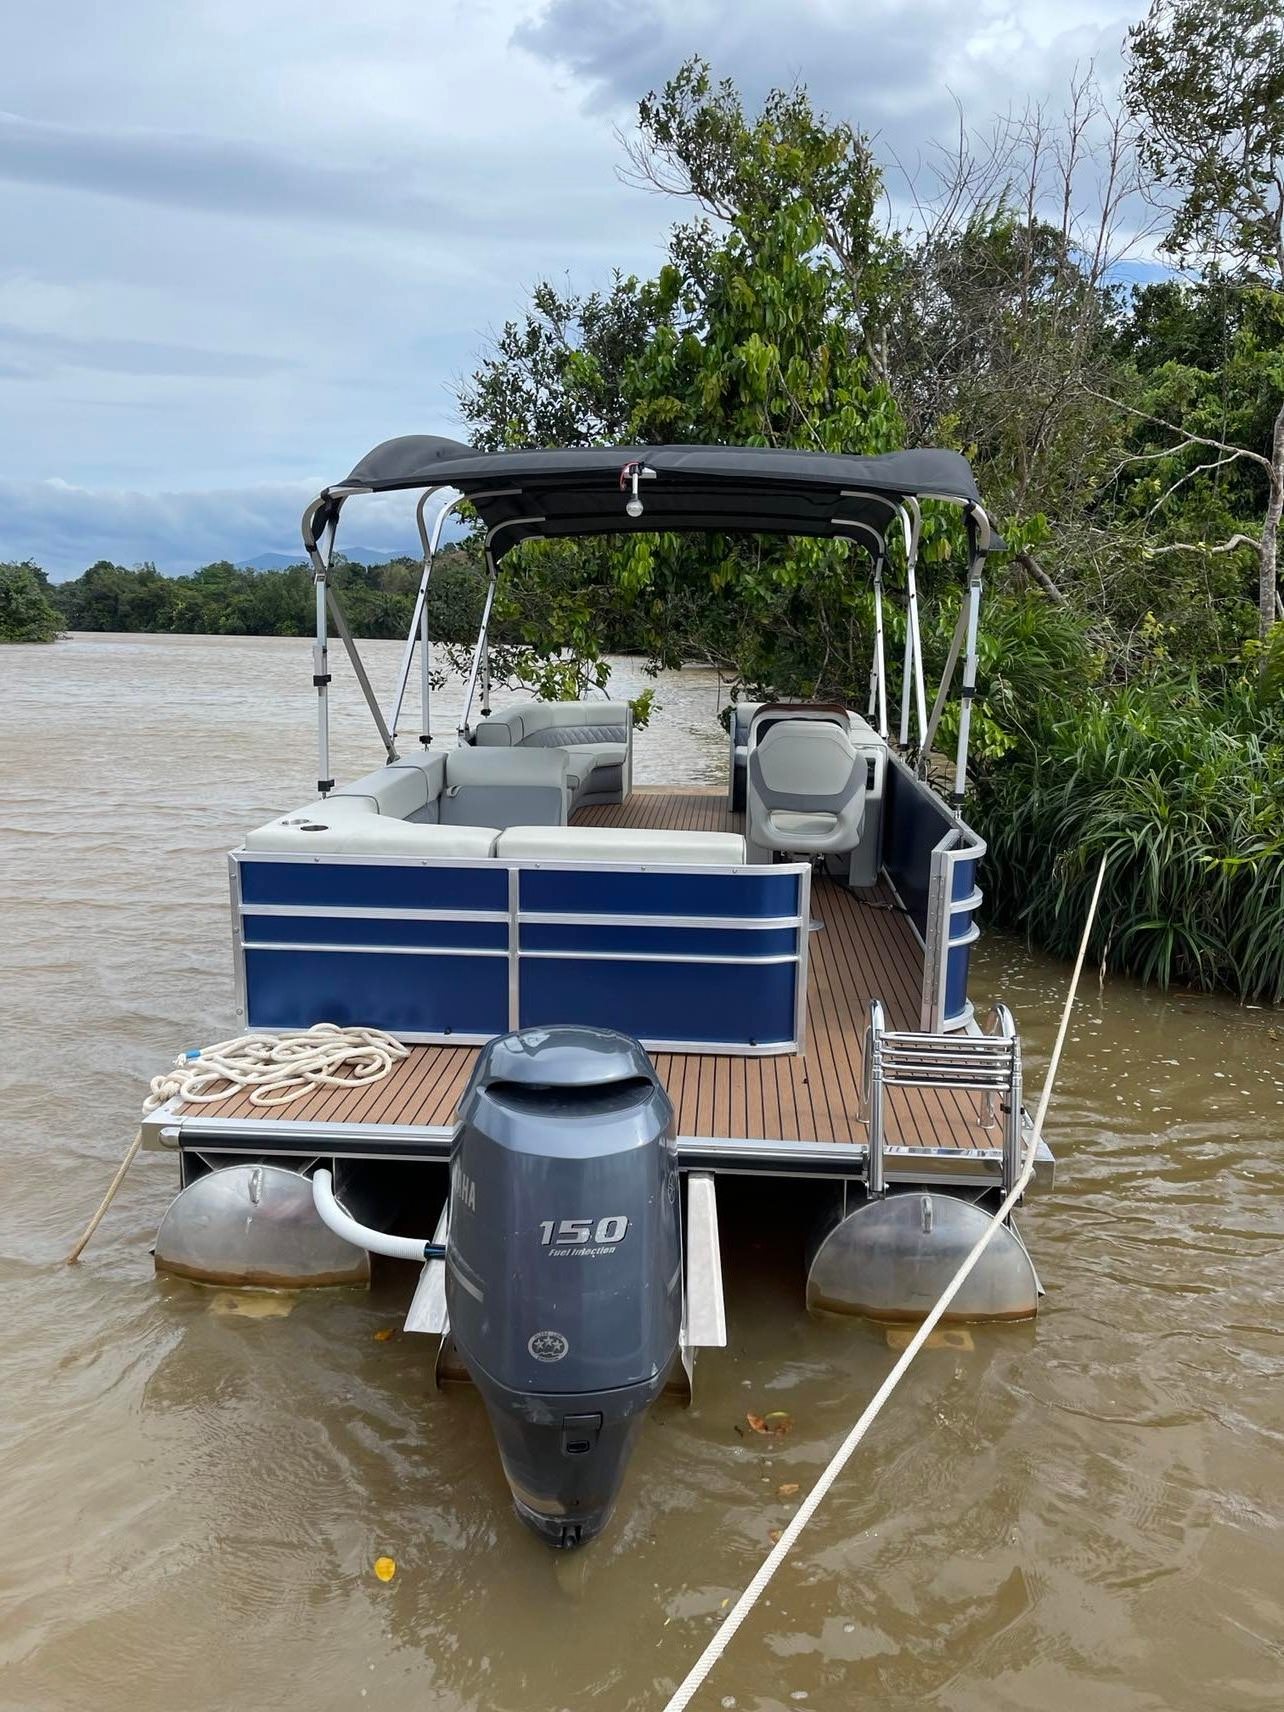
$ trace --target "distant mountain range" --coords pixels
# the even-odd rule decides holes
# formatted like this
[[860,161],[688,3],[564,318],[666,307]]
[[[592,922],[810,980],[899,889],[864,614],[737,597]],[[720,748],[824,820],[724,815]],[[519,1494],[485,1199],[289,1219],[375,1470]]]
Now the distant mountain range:
[[[264,551],[253,557],[236,561],[234,568],[248,570],[276,570],[307,562],[302,551],[290,553],[277,551]],[[355,547],[341,547],[340,555],[352,561],[370,566],[385,564],[406,554]]]

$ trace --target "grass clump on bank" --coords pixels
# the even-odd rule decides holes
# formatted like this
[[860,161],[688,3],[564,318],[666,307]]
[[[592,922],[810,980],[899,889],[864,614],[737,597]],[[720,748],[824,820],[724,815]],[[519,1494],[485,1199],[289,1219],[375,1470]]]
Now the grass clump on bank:
[[987,868],[991,900],[999,917],[1054,954],[1073,955],[1101,856],[1109,859],[1094,953],[1112,967],[1166,987],[1175,982],[1275,1003],[1284,1001],[1284,704],[1270,672],[1211,692],[1193,680],[1127,688],[1070,706],[1040,700],[1022,741],[979,778],[973,816],[990,846]]

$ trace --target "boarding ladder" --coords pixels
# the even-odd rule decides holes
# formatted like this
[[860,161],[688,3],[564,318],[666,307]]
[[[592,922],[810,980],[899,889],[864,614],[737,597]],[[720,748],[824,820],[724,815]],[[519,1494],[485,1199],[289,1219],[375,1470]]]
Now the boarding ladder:
[[935,1088],[982,1093],[981,1127],[997,1126],[996,1103],[1002,1118],[1002,1187],[1006,1194],[1015,1183],[1022,1163],[1022,1079],[1020,1045],[1011,1013],[1004,1004],[995,1005],[981,1034],[888,1031],[882,1002],[870,1001],[864,1044],[862,1093],[868,1122],[867,1192],[872,1196],[885,1193],[885,1091],[888,1087]]

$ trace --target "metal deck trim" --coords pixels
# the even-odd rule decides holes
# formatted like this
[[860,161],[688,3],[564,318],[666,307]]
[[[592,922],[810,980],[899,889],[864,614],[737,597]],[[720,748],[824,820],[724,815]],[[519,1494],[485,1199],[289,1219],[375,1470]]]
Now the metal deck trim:
[[[178,1116],[167,1105],[143,1120],[144,1149],[206,1153],[257,1154],[312,1158],[318,1154],[352,1160],[416,1160],[431,1164],[447,1163],[453,1132],[452,1126],[308,1121],[203,1118],[198,1112]],[[678,1135],[676,1145],[683,1170],[794,1177],[864,1177],[867,1149],[863,1143]],[[948,1183],[972,1187],[999,1187],[1002,1177],[1002,1151],[890,1146],[885,1149],[886,1177],[890,1183]],[[1044,1142],[1039,1142],[1032,1193],[1052,1187],[1055,1160]]]

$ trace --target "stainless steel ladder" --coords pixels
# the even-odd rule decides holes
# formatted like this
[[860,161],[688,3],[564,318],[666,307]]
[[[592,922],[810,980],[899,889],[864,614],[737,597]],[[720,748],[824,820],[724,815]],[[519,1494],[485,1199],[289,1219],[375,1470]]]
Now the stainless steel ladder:
[[1002,1108],[1002,1181],[1005,1194],[1014,1185],[1020,1169],[1022,1153],[1022,1078],[1020,1045],[1011,1013],[1006,1006],[996,1004],[981,1035],[888,1031],[882,1002],[873,999],[870,1005],[864,1043],[862,1092],[868,1123],[867,1192],[872,1196],[885,1194],[885,1091],[886,1087],[939,1088],[982,1093],[982,1127],[994,1127],[996,1101]]

